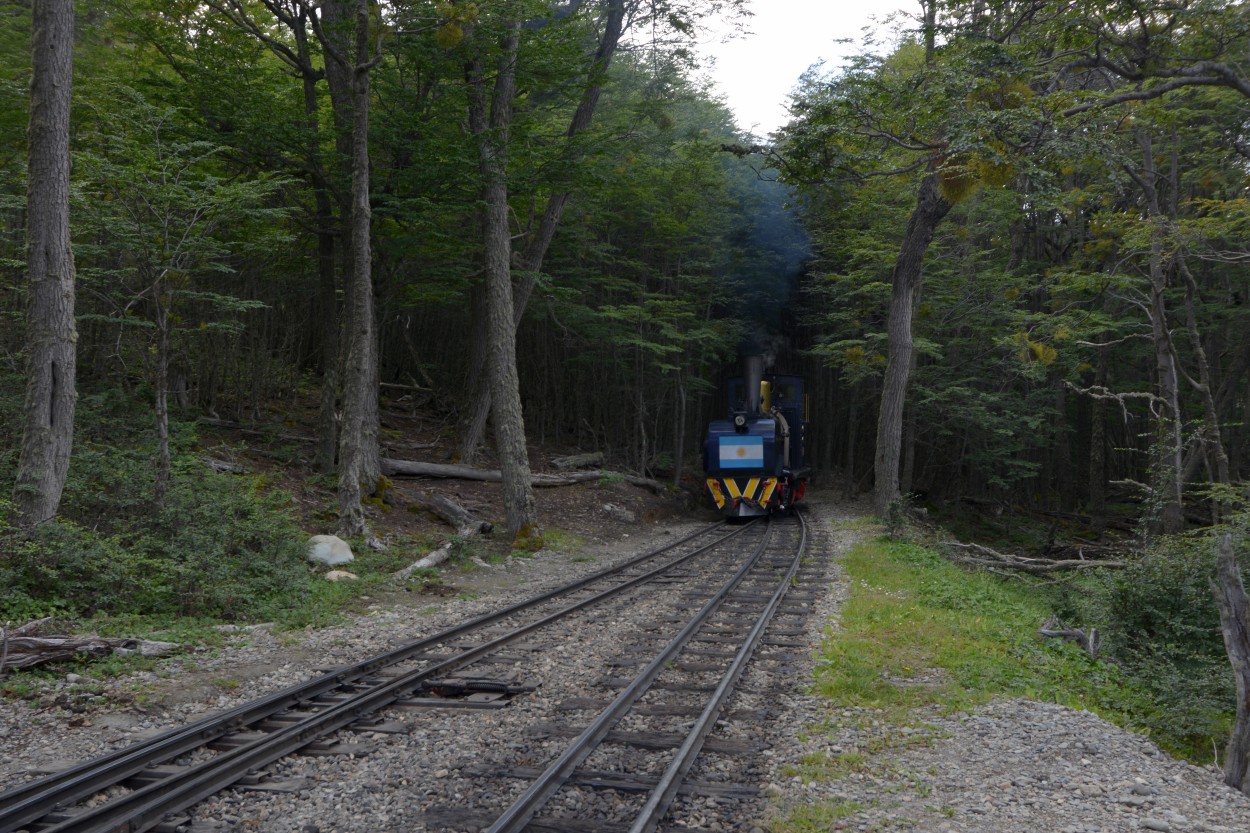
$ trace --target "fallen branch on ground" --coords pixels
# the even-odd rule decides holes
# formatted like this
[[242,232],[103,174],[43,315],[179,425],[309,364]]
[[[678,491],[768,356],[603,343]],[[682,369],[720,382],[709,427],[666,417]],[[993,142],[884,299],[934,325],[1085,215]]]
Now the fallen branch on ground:
[[459,536],[464,537],[479,533],[485,534],[491,532],[493,525],[488,521],[475,516],[471,511],[459,503],[443,495],[416,496],[414,502],[455,528]]
[[465,507],[453,500],[444,496],[439,495],[431,497],[415,497],[417,503],[457,529],[456,537],[445,542],[439,547],[402,569],[392,574],[393,579],[400,582],[406,582],[418,570],[436,566],[447,560],[451,556],[456,540],[463,541],[475,535],[488,533],[494,528],[490,522],[476,517]]
[[[499,470],[478,469],[468,466],[407,461],[390,458],[382,458],[381,467],[384,474],[393,477],[429,477],[491,482],[502,482],[502,476]],[[554,487],[574,485],[578,483],[617,479],[659,493],[666,489],[665,484],[651,479],[628,474],[598,470],[572,472],[560,475],[534,474],[530,477],[533,487]]]
[[1052,617],[1037,631],[1041,636],[1051,638],[1061,638],[1079,645],[1084,650],[1092,657],[1096,657],[1101,644],[1101,636],[1096,628],[1092,628],[1087,632],[1083,629],[1066,627],[1063,622],[1056,617]]
[[220,473],[243,474],[248,474],[249,470],[247,467],[216,458],[208,457],[201,457],[201,461],[215,472]]
[[600,452],[587,453],[550,459],[550,465],[560,471],[565,471],[586,468],[593,466],[602,466],[604,459],[604,454]]
[[139,655],[147,657],[159,657],[171,655],[182,648],[177,643],[161,642],[130,638],[105,638],[94,634],[74,636],[35,636],[52,619],[41,619],[4,632],[3,660],[0,664],[0,670],[31,667],[43,663],[74,659],[100,658],[112,655]]
[[953,560],[979,567],[991,566],[1001,568],[1007,568],[1032,574],[1040,575],[1063,570],[1078,570],[1096,568],[1123,568],[1128,566],[1128,562],[1107,560],[1088,560],[1083,558],[1065,559],[1020,556],[997,551],[985,546],[973,543],[948,542],[944,543]]
[[402,569],[392,574],[393,579],[400,582],[407,581],[417,570],[436,566],[449,558],[452,552],[453,541],[449,540],[436,549]]

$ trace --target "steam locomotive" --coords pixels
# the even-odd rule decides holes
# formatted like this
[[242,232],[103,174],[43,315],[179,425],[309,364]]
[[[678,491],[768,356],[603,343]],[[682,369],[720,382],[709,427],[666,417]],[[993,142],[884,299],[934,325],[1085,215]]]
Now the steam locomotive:
[[727,419],[711,421],[703,449],[706,493],[717,509],[726,517],[751,517],[791,511],[805,494],[809,472],[806,456],[805,439],[809,410],[809,402],[801,376],[765,374],[762,356],[746,356],[743,362],[745,374],[727,380]]

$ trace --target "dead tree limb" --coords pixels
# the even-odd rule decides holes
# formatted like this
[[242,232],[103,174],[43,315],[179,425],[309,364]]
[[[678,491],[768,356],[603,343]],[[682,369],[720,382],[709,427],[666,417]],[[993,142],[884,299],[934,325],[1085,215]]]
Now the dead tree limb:
[[465,507],[452,499],[442,495],[416,496],[414,502],[455,528],[459,536],[464,537],[479,533],[485,534],[491,532],[493,525],[488,521],[478,517]]
[[400,570],[392,574],[392,579],[399,582],[406,582],[417,570],[437,566],[451,557],[456,541],[464,541],[475,535],[489,533],[493,527],[491,523],[475,516],[466,508],[455,501],[443,496],[424,497],[420,496],[414,500],[421,506],[456,528],[457,532],[456,536]]
[[400,582],[407,581],[417,570],[436,566],[449,558],[452,552],[453,540],[449,540],[436,549],[391,575],[393,579]]
[[1096,628],[1090,628],[1088,632],[1084,629],[1066,627],[1063,622],[1056,617],[1052,617],[1038,631],[1039,635],[1050,638],[1061,638],[1074,643],[1078,645],[1092,657],[1096,657],[1101,644],[1101,636]]
[[946,546],[954,560],[980,567],[991,566],[1011,569],[1036,575],[1042,575],[1058,571],[1100,568],[1125,568],[1129,562],[1110,560],[1096,560],[1080,558],[1072,559],[1058,559],[1022,556],[1000,552],[976,543],[946,542]]
[[7,647],[4,668],[25,668],[45,663],[65,660],[98,658],[114,655],[139,655],[147,657],[159,657],[171,655],[180,649],[179,644],[127,638],[105,638],[93,634],[80,636],[9,636],[6,640]]
[[[383,458],[381,464],[383,474],[392,477],[427,477],[457,479],[486,482],[502,482],[502,476],[499,470],[486,470],[468,466],[430,463]],[[622,473],[599,470],[592,470],[558,475],[534,474],[530,477],[533,487],[558,487],[602,480],[619,480],[648,489],[656,493],[662,493],[666,488],[665,484],[651,479]]]
[[213,457],[200,457],[201,461],[217,473],[246,474],[251,473],[247,467]]
[[568,471],[592,467],[602,466],[604,459],[604,454],[600,452],[587,453],[550,459],[550,465],[559,471]]

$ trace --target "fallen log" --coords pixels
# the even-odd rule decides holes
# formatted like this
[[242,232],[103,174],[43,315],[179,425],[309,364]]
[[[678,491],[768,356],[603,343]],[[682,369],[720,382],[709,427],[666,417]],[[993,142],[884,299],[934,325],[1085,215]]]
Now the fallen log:
[[407,581],[417,570],[436,566],[447,560],[452,554],[456,541],[463,541],[475,535],[488,533],[494,528],[491,523],[475,516],[466,508],[455,501],[443,496],[426,497],[418,496],[416,502],[453,526],[457,528],[457,535],[426,555],[392,574],[392,579],[402,582]]
[[491,532],[493,525],[488,521],[476,516],[464,506],[445,496],[436,495],[432,496],[416,496],[414,502],[455,528],[459,536],[464,537],[479,533],[485,534]]
[[[502,476],[499,470],[478,469],[469,466],[408,461],[382,457],[381,466],[383,474],[392,477],[430,477],[450,479],[460,479],[484,482],[502,482]],[[589,470],[558,475],[540,474],[531,474],[531,484],[535,487],[557,487],[601,480],[619,480],[660,493],[666,489],[665,484],[651,479],[622,473],[599,470]]]
[[565,471],[602,466],[605,455],[601,452],[593,452],[550,459],[550,465],[560,471]]
[[77,636],[38,636],[16,635],[29,627],[24,626],[12,632],[0,631],[0,670],[31,667],[40,664],[64,660],[100,658],[112,655],[139,655],[147,657],[159,657],[171,655],[182,647],[176,643],[162,642],[128,638],[105,638],[94,634]]
[[217,473],[246,474],[250,473],[249,468],[228,461],[210,457],[200,457],[201,461]]
[[417,570],[436,566],[449,558],[452,552],[453,541],[449,540],[436,549],[402,569],[392,574],[392,578],[397,581],[407,581]]

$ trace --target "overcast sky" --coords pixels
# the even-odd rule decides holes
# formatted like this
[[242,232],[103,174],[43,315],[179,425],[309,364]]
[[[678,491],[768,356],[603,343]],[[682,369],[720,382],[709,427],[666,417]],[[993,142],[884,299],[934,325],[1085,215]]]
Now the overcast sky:
[[800,75],[813,64],[823,59],[828,67],[836,67],[844,57],[858,52],[862,47],[865,26],[874,26],[872,18],[882,20],[897,9],[912,13],[919,11],[918,0],[751,0],[750,5],[754,16],[746,23],[751,35],[722,44],[716,35],[707,39],[703,51],[717,60],[709,72],[736,115],[739,127],[750,130],[762,138],[785,123],[787,119],[786,105]]

